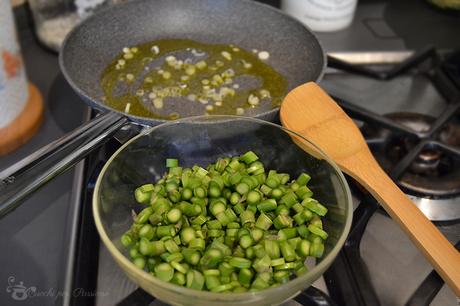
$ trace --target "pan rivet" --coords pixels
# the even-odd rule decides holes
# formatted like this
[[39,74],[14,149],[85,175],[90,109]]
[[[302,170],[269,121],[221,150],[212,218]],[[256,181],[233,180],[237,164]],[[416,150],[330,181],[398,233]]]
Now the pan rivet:
[[269,58],[270,54],[266,51],[262,51],[258,53],[258,55],[259,59],[263,60],[267,60]]

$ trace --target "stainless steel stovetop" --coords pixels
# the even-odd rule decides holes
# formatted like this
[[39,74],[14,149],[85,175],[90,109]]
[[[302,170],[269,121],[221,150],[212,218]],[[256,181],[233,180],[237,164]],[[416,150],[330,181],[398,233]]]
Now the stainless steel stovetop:
[[[367,267],[371,282],[382,305],[404,305],[432,269],[428,263],[394,222],[383,211],[378,211],[370,219],[360,245],[360,253]],[[423,114],[438,117],[446,106],[446,102],[427,77],[422,75],[409,73],[389,81],[378,80],[330,69],[320,84],[330,94],[351,102],[377,114],[384,114],[396,112],[406,112]],[[392,64],[403,61],[414,53],[408,46],[403,34],[397,34],[392,28],[392,24],[384,19],[393,8],[388,6],[397,5],[375,1],[374,3],[365,3],[358,7],[357,15],[352,27],[339,33],[318,34],[328,54],[351,63],[371,65]],[[136,288],[118,269],[114,269],[110,256],[105,249],[101,248],[99,256],[98,288],[113,288],[113,294],[97,298],[97,305],[109,305],[121,300]],[[457,305],[458,300],[450,289],[444,286],[430,305]],[[438,224],[452,243],[457,243],[460,238],[460,221],[456,221]],[[460,218],[460,199],[455,197],[448,200],[456,205],[455,212],[448,210],[434,217],[442,220]],[[326,292],[328,291],[323,278],[313,285]],[[429,214],[430,200],[424,199],[425,208]],[[300,305],[295,301],[289,301],[284,305]],[[158,300],[150,305],[165,305]]]
[[[361,256],[367,266],[372,284],[382,305],[403,305],[409,298],[432,269],[431,267],[398,226],[385,214],[380,211],[374,214],[371,218],[362,239],[360,247]],[[368,78],[340,73],[328,74],[321,84],[330,94],[356,103],[361,106],[378,114],[398,113],[405,112],[422,114],[437,117],[446,106],[444,99],[436,90],[429,80],[424,77],[407,75],[388,81],[373,80]],[[451,219],[455,215],[457,220],[452,222],[441,222],[437,224],[452,243],[457,243],[460,238],[460,221],[458,220],[460,211],[460,199],[457,195],[447,200],[456,204],[455,212],[445,208],[438,218],[442,220]],[[445,286],[430,305],[456,305],[458,301],[452,291]],[[425,209],[430,214],[430,199],[424,199]],[[421,197],[411,197],[420,202]]]

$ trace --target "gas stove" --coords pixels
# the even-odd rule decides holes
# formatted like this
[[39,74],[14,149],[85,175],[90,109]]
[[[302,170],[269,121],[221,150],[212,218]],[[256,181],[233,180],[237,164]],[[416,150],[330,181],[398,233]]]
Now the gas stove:
[[[400,62],[389,65],[376,65],[372,63],[356,66],[330,58],[329,65],[339,70],[326,75],[323,86],[359,125],[374,155],[381,165],[415,203],[441,230],[458,249],[460,234],[460,199],[458,174],[460,170],[459,121],[460,99],[458,83],[458,53],[441,54],[432,48],[426,48],[409,56],[403,55]],[[359,205],[354,212],[354,221],[351,234],[339,258],[325,275],[335,286],[328,286],[330,294],[346,305],[455,305],[455,295],[444,286],[441,291],[442,282],[436,272],[430,272],[430,267],[404,235],[380,208],[377,203],[357,186],[354,191],[359,194]]]
[[[455,17],[436,13],[420,1],[393,1],[361,0],[354,22],[350,28],[341,32],[318,34],[329,56],[329,66],[320,86],[333,96],[360,127],[372,151],[382,166],[416,204],[458,248],[460,237],[460,110],[459,56],[453,50],[460,47],[460,42],[455,40]],[[17,218],[34,221],[24,233],[39,236],[45,225],[59,234],[59,239],[51,244],[43,235],[40,245],[34,244],[35,248],[44,249],[37,257],[28,247],[24,258],[24,247],[11,244],[9,248],[17,258],[17,266],[10,259],[2,261],[9,267],[0,277],[12,275],[27,286],[33,285],[42,290],[53,289],[48,299],[29,299],[30,305],[166,305],[147,294],[126,278],[100,242],[92,219],[91,198],[95,180],[102,166],[111,154],[136,131],[124,130],[75,168],[73,180],[65,184],[60,180],[41,195],[57,190],[68,193],[55,213],[45,209],[39,218],[33,217],[40,211],[23,209],[26,205],[30,207],[48,200],[39,194],[9,217],[5,230],[10,234]],[[352,229],[345,245],[331,267],[314,285],[283,305],[458,305],[458,300],[401,230],[378,205],[352,178],[346,177],[352,190],[355,209]],[[40,72],[47,71],[28,58],[38,52],[36,42],[31,41],[29,25],[23,24],[23,28],[28,28],[23,48],[32,75],[47,94],[48,117],[42,135],[54,138],[78,124],[76,114],[85,114],[84,121],[95,115],[77,102],[78,98],[61,76],[57,75],[57,64],[50,82],[41,82]],[[402,27],[402,20],[395,12],[410,9],[412,21],[420,25],[420,29]],[[16,160],[38,146],[35,142],[5,160]],[[423,28],[423,21],[428,15],[436,31]],[[0,296],[0,305],[11,305],[11,296]],[[428,34],[426,39],[414,39],[423,29]],[[46,260],[45,246],[56,251]],[[78,110],[61,105],[79,105]],[[276,5],[279,1],[263,1]],[[46,54],[45,58],[51,60],[52,54]],[[21,275],[19,266],[26,267]],[[59,215],[64,221],[55,222]],[[436,47],[425,47],[430,42]],[[46,281],[41,282],[40,274]],[[62,207],[70,207],[66,212]]]
[[416,204],[431,220],[440,221],[460,219],[460,208],[458,204],[460,193],[460,120],[458,114],[460,108],[458,88],[458,70],[460,66],[460,52],[442,56],[430,47],[410,57],[386,71],[381,71],[348,65],[334,59],[329,64],[349,71],[355,75],[363,75],[379,83],[398,82],[399,86],[406,85],[405,78],[411,76],[413,84],[407,87],[413,90],[417,82],[424,84],[422,90],[432,87],[439,96],[436,104],[429,105],[429,101],[424,102],[425,97],[417,93],[414,98],[415,102],[402,101],[401,105],[394,103],[403,92],[386,91],[382,96],[387,102],[383,103],[385,109],[380,112],[347,101],[338,97],[339,104],[355,118],[363,121],[362,131],[374,155],[381,165]]
[[[363,65],[351,64],[330,56],[328,72],[321,84],[357,122],[374,154],[382,166],[428,217],[435,221],[452,243],[458,243],[460,235],[460,194],[458,189],[460,165],[459,92],[453,74],[444,67],[451,65],[455,55],[441,55],[431,48],[411,55],[399,63],[374,66],[376,63]],[[355,204],[354,219],[351,233],[339,257],[321,279],[293,300],[282,305],[418,305],[422,304],[443,305],[456,305],[455,297],[399,228],[361,187],[348,177],[352,187]],[[99,252],[97,280],[93,280],[96,292],[111,292],[105,296],[96,296],[95,305],[130,305],[138,303],[145,305],[166,305],[150,296],[130,282],[116,266],[105,249],[100,247]],[[105,147],[106,151],[94,166],[93,179],[104,162],[120,144],[114,140],[111,145]],[[436,100],[429,95],[418,95],[420,90],[434,90],[438,95]],[[415,102],[403,97],[414,93],[419,96]],[[340,90],[344,90],[349,94],[345,95]],[[87,191],[89,200],[91,189]],[[83,206],[91,206],[89,201]],[[361,101],[373,101],[368,104]]]
[[[426,144],[422,149],[414,138],[400,135],[391,135],[388,131],[373,125],[365,125],[362,130],[372,147],[375,156],[381,165],[390,174],[399,161],[409,154],[415,157],[408,167],[407,171],[399,177],[398,183],[406,192],[414,203],[432,220],[439,221],[460,219],[460,208],[458,204],[460,193],[460,168],[458,154],[460,147],[460,127],[458,119],[453,119],[444,125],[437,135],[432,140],[437,143]],[[429,132],[430,128],[437,121],[434,116],[417,113],[405,112],[386,113],[385,117],[390,119],[397,123],[410,128],[419,133]],[[410,152],[415,149],[419,152]],[[448,150],[444,146],[449,146]]]

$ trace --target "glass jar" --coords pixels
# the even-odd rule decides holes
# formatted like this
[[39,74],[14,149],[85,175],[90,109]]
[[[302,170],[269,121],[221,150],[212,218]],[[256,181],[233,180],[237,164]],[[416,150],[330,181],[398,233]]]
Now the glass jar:
[[95,11],[100,8],[107,5],[111,5],[123,1],[121,0],[29,0],[29,4],[33,15],[37,35],[40,41],[46,46],[54,50],[59,51],[61,45],[68,32],[77,24],[82,20],[90,15]]

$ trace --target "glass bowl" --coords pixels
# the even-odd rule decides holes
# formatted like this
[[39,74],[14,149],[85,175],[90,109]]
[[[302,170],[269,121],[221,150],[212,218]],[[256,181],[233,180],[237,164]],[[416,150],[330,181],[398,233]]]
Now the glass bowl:
[[[273,123],[251,118],[232,116],[200,116],[169,122],[149,129],[124,144],[106,163],[98,178],[93,197],[93,213],[97,229],[103,242],[117,263],[124,271],[129,278],[150,294],[167,303],[174,305],[276,305],[294,297],[320,277],[333,261],[342,247],[349,232],[352,219],[352,204],[350,190],[343,175],[335,163],[313,144],[299,135]],[[316,198],[329,209],[323,226],[330,236],[326,241],[324,254],[308,272],[282,285],[257,292],[235,293],[216,293],[194,290],[161,281],[150,274],[138,268],[131,262],[125,249],[120,242],[120,237],[132,225],[132,210],[139,211],[145,206],[137,204],[132,193],[137,186],[160,179],[166,170],[165,158],[178,158],[181,166],[190,167],[196,164],[205,166],[220,157],[240,155],[250,150],[254,151],[265,165],[267,169],[273,169],[291,174],[291,178],[295,178],[302,172],[307,172],[311,177],[309,184]],[[298,146],[308,147],[308,154]]]

